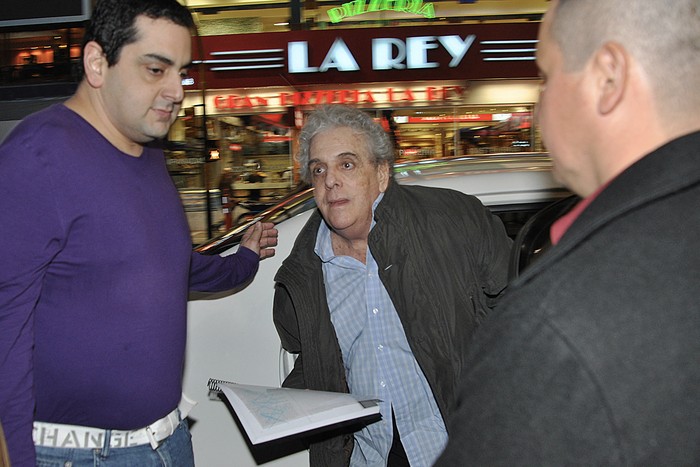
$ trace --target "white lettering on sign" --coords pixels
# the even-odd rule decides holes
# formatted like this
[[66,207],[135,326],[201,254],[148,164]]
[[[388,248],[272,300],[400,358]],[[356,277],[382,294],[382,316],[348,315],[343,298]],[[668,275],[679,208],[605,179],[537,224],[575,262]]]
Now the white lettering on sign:
[[288,42],[288,72],[293,73],[312,72],[317,71],[317,68],[310,68],[308,65],[308,42],[304,41],[297,42]]
[[335,68],[339,71],[358,71],[360,68],[345,42],[341,38],[337,38],[334,42],[319,69],[319,72],[324,72],[331,68]]
[[323,61],[319,67],[313,67],[309,66],[308,55],[308,42],[304,41],[292,42],[288,43],[288,71],[291,73],[314,72],[325,72],[332,68],[342,71],[358,71],[360,68],[348,47],[341,38],[336,38],[325,57]]
[[477,37],[474,35],[469,35],[463,41],[459,35],[450,35],[448,36],[439,36],[438,40],[447,51],[451,55],[452,59],[449,64],[450,69],[451,68],[457,67],[466,54]]
[[[383,38],[381,39],[373,39],[372,44],[372,69],[375,70],[401,69],[405,69],[406,49],[405,44],[402,40],[393,38]],[[395,48],[397,52],[395,56],[393,53]]]
[[408,69],[436,68],[440,65],[435,62],[428,61],[428,50],[435,49],[439,46],[434,37],[425,36],[407,38],[406,45],[407,52],[406,56],[407,66]]
[[[448,66],[453,68],[458,66],[476,39],[476,35],[469,35],[463,39],[457,35],[446,36],[420,36],[407,38],[405,42],[397,38],[378,38],[372,40],[372,70],[411,69],[423,69],[440,67],[440,63],[430,60],[428,52],[442,47],[448,52],[451,58]],[[289,42],[288,47],[288,73],[325,72],[332,68],[342,72],[360,70],[359,66],[347,44],[340,38],[335,39],[320,66],[310,66],[309,61],[308,41]]]

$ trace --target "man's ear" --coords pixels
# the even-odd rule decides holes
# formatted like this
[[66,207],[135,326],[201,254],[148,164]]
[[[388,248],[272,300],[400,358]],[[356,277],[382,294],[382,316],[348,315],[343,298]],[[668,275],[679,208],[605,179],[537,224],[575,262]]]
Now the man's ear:
[[599,112],[604,115],[608,114],[615,109],[624,97],[629,78],[629,71],[630,60],[626,50],[619,44],[615,42],[607,42],[600,47],[595,53],[593,65],[596,73],[597,99],[597,107]]
[[378,164],[377,168],[379,180],[379,184],[380,192],[385,192],[388,187],[390,180],[390,173],[389,164],[385,162]]
[[108,65],[107,60],[100,45],[94,41],[90,41],[84,46],[83,55],[83,63],[85,78],[92,88],[97,88],[101,87],[104,79],[104,72]]

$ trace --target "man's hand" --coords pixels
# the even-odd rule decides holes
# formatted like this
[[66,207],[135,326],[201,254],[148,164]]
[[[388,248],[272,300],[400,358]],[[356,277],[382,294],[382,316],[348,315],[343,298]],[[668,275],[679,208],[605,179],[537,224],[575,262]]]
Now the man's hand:
[[260,259],[264,259],[268,257],[274,256],[275,252],[274,248],[277,244],[278,231],[274,227],[273,223],[257,222],[248,228],[242,237],[240,245],[249,249],[259,254]]

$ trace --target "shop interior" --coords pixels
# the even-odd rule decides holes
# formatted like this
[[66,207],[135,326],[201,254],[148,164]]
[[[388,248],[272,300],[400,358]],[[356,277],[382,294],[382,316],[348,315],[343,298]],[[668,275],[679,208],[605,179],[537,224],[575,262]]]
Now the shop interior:
[[[203,105],[185,107],[169,135],[166,150],[168,168],[185,204],[195,244],[223,231],[243,213],[258,209],[296,190],[300,183],[294,160],[294,138],[297,128],[293,110],[277,109],[269,113],[204,115]],[[334,21],[331,13],[340,11],[344,3],[330,0],[281,2],[270,0],[255,2],[241,2],[225,0],[187,0],[183,2],[194,14],[200,36],[256,32],[264,33],[303,30],[474,23],[521,22],[539,21],[547,6],[547,0],[489,0],[428,2],[435,13],[434,18],[395,8],[343,17],[341,21]],[[532,125],[533,105],[464,105],[441,107],[370,109],[396,140],[398,161],[456,156],[543,150]],[[58,17],[24,22],[0,16],[0,100],[9,101],[37,96],[38,88],[44,97],[70,95],[79,77],[78,65],[85,22]],[[490,102],[489,98],[470,102]],[[520,102],[533,102],[526,97]]]
[[[294,156],[296,131],[294,111],[245,115],[213,115],[205,118],[191,107],[184,109],[184,116],[178,119],[171,129],[166,157],[171,175],[181,194],[192,230],[194,243],[222,232],[254,213],[261,211],[301,187]],[[428,108],[368,109],[395,140],[397,161],[416,160],[470,155],[481,156],[498,153],[535,152],[542,150],[542,144],[532,124],[533,105],[500,105],[476,106],[472,105]]]
[[533,107],[526,105],[509,105],[507,106],[471,106],[425,109],[411,109],[391,111],[390,115],[396,135],[397,160],[411,160],[472,155],[484,155],[496,153],[530,152],[539,150],[541,145],[532,131],[532,121]]

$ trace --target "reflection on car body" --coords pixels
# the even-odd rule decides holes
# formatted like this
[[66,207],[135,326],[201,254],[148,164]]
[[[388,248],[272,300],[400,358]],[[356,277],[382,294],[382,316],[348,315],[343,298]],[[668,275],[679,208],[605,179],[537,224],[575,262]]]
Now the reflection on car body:
[[[237,293],[209,296],[194,296],[189,306],[187,356],[184,379],[184,392],[200,402],[190,416],[195,422],[191,429],[197,465],[221,465],[254,466],[276,459],[275,465],[300,467],[309,465],[307,451],[276,444],[251,445],[240,432],[234,418],[221,401],[208,399],[207,379],[213,378],[258,385],[279,386],[290,369],[291,362],[286,353],[281,351],[279,338],[272,322],[272,305],[274,290],[274,275],[290,252],[298,234],[310,216],[315,205],[311,187],[301,189],[262,212],[251,221],[235,227],[222,235],[195,248],[201,253],[226,255],[235,251],[245,229],[253,222],[260,220],[274,222],[279,232],[279,243],[275,256],[262,261],[257,275],[250,285]],[[395,168],[395,182],[453,189],[477,196],[481,201],[503,220],[510,235],[514,237],[532,215],[551,203],[569,196],[569,192],[553,179],[548,155],[531,153],[466,157],[396,163]],[[527,265],[528,259],[517,262]]]

